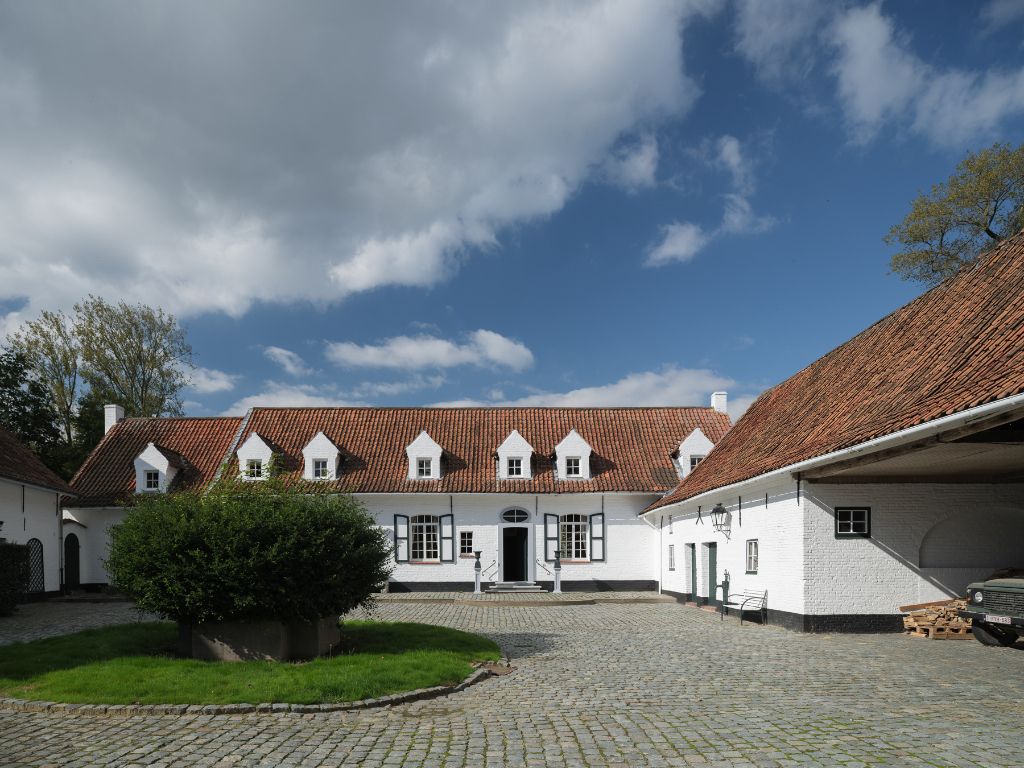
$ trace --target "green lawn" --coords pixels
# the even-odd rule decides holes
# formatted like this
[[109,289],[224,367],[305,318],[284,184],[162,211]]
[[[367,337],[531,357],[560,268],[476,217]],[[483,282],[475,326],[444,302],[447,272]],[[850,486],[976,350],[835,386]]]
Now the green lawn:
[[0,695],[25,699],[100,704],[153,703],[169,704],[284,703],[325,703],[351,701],[460,681],[471,672],[471,661],[496,660],[501,656],[497,645],[486,638],[455,630],[423,624],[346,621],[343,626],[343,650],[335,656],[302,663],[276,662],[209,662],[174,657],[177,628],[172,622],[158,622],[114,626],[31,642],[0,647]]

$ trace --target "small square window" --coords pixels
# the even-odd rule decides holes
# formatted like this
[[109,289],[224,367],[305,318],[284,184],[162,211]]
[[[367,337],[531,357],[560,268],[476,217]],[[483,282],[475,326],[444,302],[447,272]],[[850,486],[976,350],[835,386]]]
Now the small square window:
[[160,490],[160,473],[156,470],[145,470],[145,482],[144,484],[145,490]]
[[870,507],[835,507],[835,534],[836,538],[857,537],[870,537]]
[[256,459],[248,459],[246,465],[245,476],[250,479],[261,479],[263,476],[263,467],[262,460]]
[[675,571],[675,545],[671,543],[668,547],[668,571]]
[[758,571],[758,550],[759,548],[758,539],[746,540],[746,574],[756,574]]
[[706,456],[700,455],[690,455],[690,470],[692,471]]
[[507,461],[507,477],[522,477],[523,474],[522,469],[522,458],[509,458]]
[[316,479],[329,479],[330,477],[329,468],[327,459],[313,459],[313,477]]
[[581,457],[566,457],[566,477],[581,477]]
[[417,458],[417,478],[428,478],[432,477],[432,460],[429,458]]
[[460,531],[460,555],[473,556],[473,531]]

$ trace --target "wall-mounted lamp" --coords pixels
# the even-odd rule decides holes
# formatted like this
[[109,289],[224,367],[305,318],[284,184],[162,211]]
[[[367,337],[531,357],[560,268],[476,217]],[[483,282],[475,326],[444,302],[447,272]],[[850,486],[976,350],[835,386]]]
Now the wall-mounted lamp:
[[711,511],[712,522],[714,530],[721,532],[728,538],[731,531],[731,526],[730,515],[724,506],[720,502],[715,505]]

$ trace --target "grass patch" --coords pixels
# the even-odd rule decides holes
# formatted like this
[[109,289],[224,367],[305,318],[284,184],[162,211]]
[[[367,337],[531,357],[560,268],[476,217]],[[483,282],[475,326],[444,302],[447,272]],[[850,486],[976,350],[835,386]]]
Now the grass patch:
[[497,644],[477,635],[432,625],[347,620],[343,625],[342,644],[335,656],[300,663],[263,661],[213,662],[174,657],[177,627],[168,621],[113,626],[30,642],[0,647],[0,695],[24,699],[100,704],[215,704],[277,702],[310,704],[352,701],[461,681],[471,672],[471,662],[496,660],[501,656]]

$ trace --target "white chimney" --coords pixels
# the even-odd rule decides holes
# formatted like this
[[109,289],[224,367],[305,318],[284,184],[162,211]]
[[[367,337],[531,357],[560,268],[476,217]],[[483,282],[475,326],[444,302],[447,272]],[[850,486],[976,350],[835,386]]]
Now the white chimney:
[[712,409],[720,413],[727,414],[728,395],[727,392],[718,391],[720,392],[714,392],[711,397],[711,405]]
[[122,406],[114,404],[109,404],[104,406],[104,430],[105,434],[111,430],[117,423],[124,419],[125,412]]

